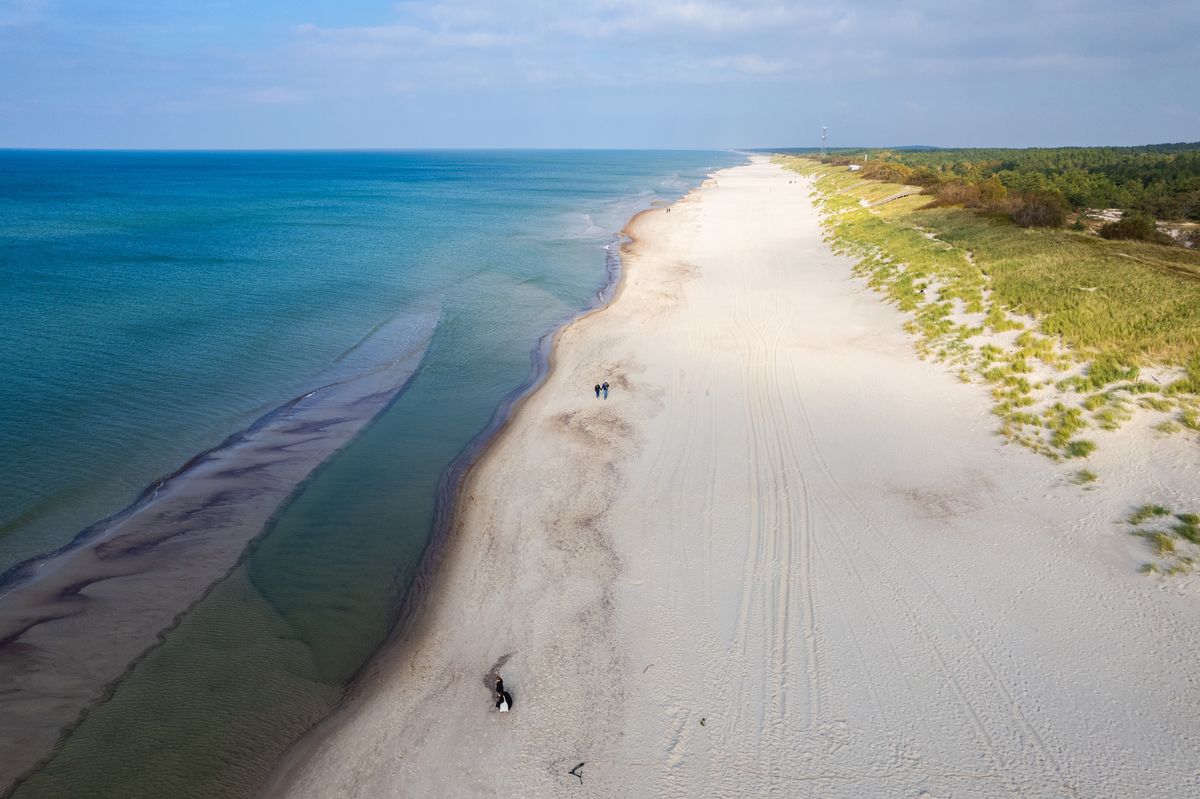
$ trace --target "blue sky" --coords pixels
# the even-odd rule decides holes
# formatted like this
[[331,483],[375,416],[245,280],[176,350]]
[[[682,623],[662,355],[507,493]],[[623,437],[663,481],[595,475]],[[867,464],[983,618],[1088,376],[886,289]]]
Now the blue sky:
[[1200,141],[1200,3],[1195,0],[976,3],[905,0],[814,3],[706,0],[612,0],[395,2],[280,0],[237,2],[0,0],[0,147],[248,148],[333,147],[760,147],[817,145],[820,125],[830,125],[832,145],[1036,146]]

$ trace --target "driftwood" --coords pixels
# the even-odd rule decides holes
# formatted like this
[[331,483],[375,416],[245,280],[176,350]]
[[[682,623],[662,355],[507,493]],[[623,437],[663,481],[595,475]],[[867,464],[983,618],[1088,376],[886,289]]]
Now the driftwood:
[[569,772],[570,775],[575,776],[579,779],[581,786],[583,785],[583,781],[582,777],[581,770],[585,763],[581,762]]

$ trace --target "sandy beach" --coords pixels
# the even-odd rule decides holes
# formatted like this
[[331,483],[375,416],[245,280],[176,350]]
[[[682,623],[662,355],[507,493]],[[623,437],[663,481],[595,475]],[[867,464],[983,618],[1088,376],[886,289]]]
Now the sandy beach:
[[[630,225],[623,283],[611,305],[571,323],[556,340],[551,373],[471,471],[421,620],[374,661],[344,709],[301,744],[273,781],[271,795],[304,798],[469,796],[1200,797],[1200,586],[1194,578],[1138,575],[1145,545],[1122,523],[1133,507],[1149,502],[1200,512],[1200,447],[1181,435],[1163,440],[1135,421],[1113,434],[1087,463],[1102,479],[1091,489],[1070,482],[1080,463],[1058,463],[1001,441],[984,387],[962,384],[946,367],[920,360],[902,327],[905,317],[851,275],[852,261],[829,252],[805,181],[758,156],[751,164],[722,171],[673,207],[641,213]],[[515,698],[512,713],[495,712],[489,686],[498,671]],[[608,400],[595,398],[591,386],[606,379],[613,387]]]

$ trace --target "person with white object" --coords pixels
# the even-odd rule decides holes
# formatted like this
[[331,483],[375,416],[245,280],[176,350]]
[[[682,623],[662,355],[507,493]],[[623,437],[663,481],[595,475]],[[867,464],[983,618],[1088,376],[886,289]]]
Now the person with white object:
[[497,695],[496,706],[500,712],[508,712],[513,704],[511,695],[504,689],[503,681],[501,677],[497,676],[495,687],[495,691]]

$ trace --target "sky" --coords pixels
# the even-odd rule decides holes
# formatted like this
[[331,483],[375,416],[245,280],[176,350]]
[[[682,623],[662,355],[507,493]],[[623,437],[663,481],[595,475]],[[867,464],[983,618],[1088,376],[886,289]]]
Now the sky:
[[0,0],[0,147],[105,148],[735,148],[816,146],[825,124],[831,146],[1010,146],[1121,145],[1200,140],[1200,0],[881,1],[777,2],[770,0],[555,0],[408,2],[264,0],[174,2],[170,0]]

